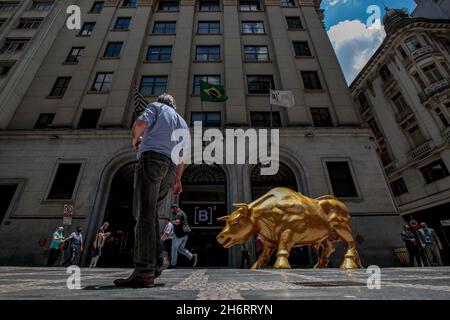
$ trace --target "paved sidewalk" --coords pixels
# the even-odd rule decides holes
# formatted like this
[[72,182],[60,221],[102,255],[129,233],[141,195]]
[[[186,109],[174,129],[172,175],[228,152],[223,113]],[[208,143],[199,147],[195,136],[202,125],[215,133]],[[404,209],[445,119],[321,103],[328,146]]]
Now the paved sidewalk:
[[430,268],[390,268],[381,270],[381,290],[369,290],[366,285],[368,276],[365,269],[349,271],[344,271],[337,269],[298,269],[285,271],[269,269],[263,270],[215,269],[176,269],[166,270],[158,280],[156,288],[136,289],[115,288],[112,281],[118,277],[127,277],[131,271],[127,269],[81,269],[81,290],[68,290],[66,283],[69,276],[63,268],[0,267],[0,299],[162,299],[167,300],[242,299],[268,300],[283,299],[317,299],[321,300],[334,299],[352,300],[357,299],[431,299],[450,299],[450,267]]

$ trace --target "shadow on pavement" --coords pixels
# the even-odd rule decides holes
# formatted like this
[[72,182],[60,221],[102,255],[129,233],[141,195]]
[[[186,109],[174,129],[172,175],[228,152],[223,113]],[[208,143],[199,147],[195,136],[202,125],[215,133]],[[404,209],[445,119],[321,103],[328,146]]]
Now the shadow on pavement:
[[[133,289],[144,289],[142,288],[132,288],[122,287],[118,287],[114,285],[100,286],[94,285],[90,285],[92,286],[87,286],[82,289],[83,290],[94,290],[92,291],[99,290],[97,291],[106,290],[114,290]],[[166,285],[162,283],[158,283],[160,284],[155,284],[154,287],[152,287],[148,288],[148,289],[160,287],[164,287]]]

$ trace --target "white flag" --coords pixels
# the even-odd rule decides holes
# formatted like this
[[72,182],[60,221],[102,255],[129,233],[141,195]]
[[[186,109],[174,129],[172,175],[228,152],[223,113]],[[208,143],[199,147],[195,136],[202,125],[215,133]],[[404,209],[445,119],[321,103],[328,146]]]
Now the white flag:
[[294,96],[291,91],[286,91],[270,90],[270,104],[277,105],[289,108],[293,107],[295,104]]

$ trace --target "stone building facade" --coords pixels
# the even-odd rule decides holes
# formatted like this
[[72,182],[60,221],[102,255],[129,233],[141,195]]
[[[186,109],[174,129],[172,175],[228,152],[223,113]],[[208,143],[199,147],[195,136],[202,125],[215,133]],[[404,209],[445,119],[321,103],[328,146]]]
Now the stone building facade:
[[[450,19],[433,19],[410,16],[401,10],[390,9],[386,13],[384,21],[387,36],[383,43],[351,85],[351,91],[359,108],[360,117],[369,125],[378,146],[378,152],[401,214],[407,222],[413,218],[427,223],[437,231],[443,244],[447,263],[449,262],[450,232],[450,147]],[[414,13],[423,12],[418,7]]]
[[[87,262],[94,233],[105,220],[110,222],[114,237],[109,245],[115,250],[104,261],[105,266],[129,265],[133,234],[133,223],[131,203],[135,154],[130,145],[130,127],[133,120],[133,88],[135,84],[150,101],[164,90],[174,95],[178,106],[177,110],[189,123],[203,118],[203,126],[223,128],[270,127],[269,88],[292,91],[297,104],[291,109],[273,106],[273,126],[280,130],[280,170],[276,176],[260,176],[258,165],[194,165],[187,167],[183,179],[184,186],[180,204],[189,215],[193,229],[188,246],[199,252],[200,266],[238,266],[240,258],[240,247],[225,250],[218,247],[214,237],[222,226],[214,219],[231,211],[233,202],[248,202],[274,186],[288,186],[312,197],[332,193],[345,201],[351,211],[354,232],[363,262],[383,266],[399,264],[392,250],[402,245],[399,236],[400,220],[367,129],[362,125],[334,52],[322,23],[323,13],[318,0],[262,1],[201,1],[110,0],[104,1],[74,0],[69,3],[81,6],[82,30],[69,30],[65,25],[67,1],[22,1],[11,11],[0,13],[6,20],[2,28],[2,42],[20,39],[16,29],[23,15],[43,17],[42,26],[23,37],[32,38],[25,47],[0,54],[0,61],[16,61],[1,79],[0,187],[7,196],[2,202],[0,234],[0,263],[5,264],[44,264],[48,251],[49,237],[54,227],[61,224],[64,204],[72,203],[74,208],[73,225],[66,228],[69,233],[77,224],[84,228],[86,250],[82,261]],[[228,99],[225,103],[200,103],[198,84],[200,79],[224,85]],[[297,258],[309,266],[313,261],[311,250],[300,250]],[[51,4],[45,12],[30,9],[36,2]],[[336,254],[333,265],[338,265],[341,254]]]

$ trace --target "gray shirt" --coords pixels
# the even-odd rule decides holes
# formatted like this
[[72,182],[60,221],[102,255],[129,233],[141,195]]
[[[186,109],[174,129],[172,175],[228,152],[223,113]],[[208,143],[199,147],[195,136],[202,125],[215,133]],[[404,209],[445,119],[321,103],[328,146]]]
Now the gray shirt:
[[139,159],[144,151],[153,151],[164,155],[171,158],[172,149],[180,142],[170,140],[174,130],[179,129],[184,129],[188,130],[188,127],[184,119],[171,107],[158,102],[154,102],[149,104],[143,114],[137,118],[147,123],[147,127],[144,132],[137,154],[137,158]]

